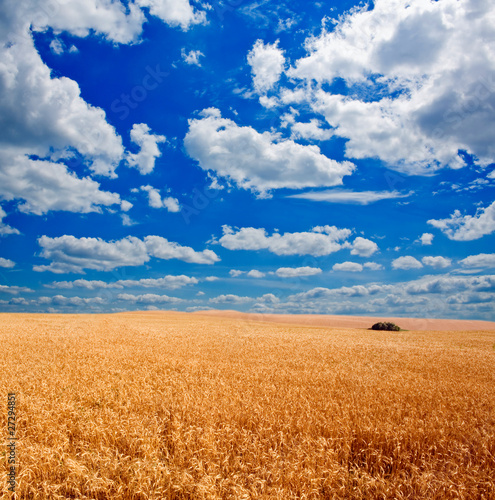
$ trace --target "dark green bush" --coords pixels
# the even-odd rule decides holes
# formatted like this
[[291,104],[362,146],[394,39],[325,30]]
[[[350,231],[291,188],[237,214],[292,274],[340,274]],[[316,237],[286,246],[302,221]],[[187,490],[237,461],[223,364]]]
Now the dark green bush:
[[400,331],[401,329],[400,327],[393,323],[389,322],[378,322],[371,327],[372,330],[377,330],[396,331]]

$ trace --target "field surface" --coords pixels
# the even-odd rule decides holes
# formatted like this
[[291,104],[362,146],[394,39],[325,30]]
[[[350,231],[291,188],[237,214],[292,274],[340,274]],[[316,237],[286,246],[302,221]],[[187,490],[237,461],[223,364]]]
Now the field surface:
[[[7,393],[16,392],[17,499],[112,499],[116,500],[175,499],[495,499],[495,332],[490,322],[465,331],[420,329],[397,332],[370,331],[364,328],[294,323],[253,316],[149,312],[108,315],[0,315],[0,335],[3,353],[0,363],[2,437],[7,434]],[[1,498],[7,498],[7,464],[2,460]]]

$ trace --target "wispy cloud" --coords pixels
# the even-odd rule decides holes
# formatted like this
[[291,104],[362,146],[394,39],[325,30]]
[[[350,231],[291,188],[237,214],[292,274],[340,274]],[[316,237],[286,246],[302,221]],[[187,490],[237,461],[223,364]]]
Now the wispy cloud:
[[305,199],[315,201],[321,201],[333,203],[354,204],[358,204],[365,205],[379,201],[389,199],[396,199],[408,197],[415,193],[411,191],[407,193],[403,193],[396,191],[363,191],[341,190],[326,190],[322,191],[313,191],[286,196],[289,198]]

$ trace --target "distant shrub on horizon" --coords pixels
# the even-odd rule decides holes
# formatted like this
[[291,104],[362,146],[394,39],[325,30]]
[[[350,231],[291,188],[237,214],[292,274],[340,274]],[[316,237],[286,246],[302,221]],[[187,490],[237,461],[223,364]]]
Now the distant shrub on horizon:
[[396,331],[400,331],[401,329],[399,326],[391,322],[379,322],[374,324],[371,328],[373,330],[377,330]]

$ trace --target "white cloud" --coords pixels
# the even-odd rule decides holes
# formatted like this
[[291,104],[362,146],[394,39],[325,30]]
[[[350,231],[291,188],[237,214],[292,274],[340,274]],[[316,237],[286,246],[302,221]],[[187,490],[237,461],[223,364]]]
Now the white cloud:
[[327,190],[323,191],[314,191],[287,196],[290,198],[306,199],[314,201],[323,201],[333,203],[344,203],[365,205],[382,200],[404,198],[409,196],[413,193],[401,193],[397,191],[362,191],[362,192],[347,190]]
[[126,159],[129,165],[138,169],[142,175],[151,173],[155,166],[155,162],[161,155],[158,145],[160,143],[166,142],[166,137],[161,135],[152,134],[148,125],[142,123],[140,124],[134,124],[130,134],[131,140],[140,147],[140,151],[136,153],[127,152]]
[[[5,37],[0,36],[1,47],[0,53],[3,63],[0,69],[2,98],[0,100],[0,143],[2,147],[2,169],[15,157],[19,163],[24,155],[36,155],[41,158],[54,161],[71,155],[69,148],[74,148],[85,157],[91,170],[100,175],[115,176],[114,171],[123,156],[123,149],[121,139],[106,121],[104,111],[88,104],[80,96],[80,89],[76,82],[64,77],[52,78],[50,68],[43,63],[34,45],[29,29],[29,16],[17,26],[10,26],[13,32]],[[38,166],[38,170],[44,171],[46,161]],[[38,165],[34,160],[32,165]]]
[[210,298],[209,301],[210,303],[219,304],[240,304],[250,302],[254,300],[253,298],[249,297],[244,297],[233,294],[224,294],[214,298]]
[[11,156],[0,153],[0,196],[5,200],[12,200],[17,199],[24,200],[18,207],[20,211],[40,215],[53,210],[60,210],[80,213],[101,212],[101,206],[110,206],[123,203],[118,194],[100,190],[99,183],[87,177],[81,179],[69,171],[65,165],[48,161],[32,160],[23,155]]
[[[126,5],[120,2],[93,0],[68,0],[48,3],[31,0],[20,0],[4,5],[3,26],[0,35],[0,83],[0,170],[5,176],[16,175],[15,171],[5,172],[13,161],[23,163],[26,155],[34,155],[46,161],[42,162],[30,161],[30,168],[40,172],[41,177],[47,168],[47,161],[57,161],[75,149],[81,154],[91,170],[99,175],[115,176],[114,171],[123,157],[124,152],[121,139],[107,122],[103,110],[90,105],[81,98],[78,83],[66,77],[53,78],[49,67],[44,64],[33,42],[32,31],[46,31],[51,27],[54,33],[67,32],[74,36],[85,37],[91,33],[100,34],[110,41],[118,43],[129,43],[138,42],[146,18],[139,6],[132,2]],[[150,8],[152,15],[160,16],[165,22],[185,28],[190,24],[204,20],[204,13],[195,13],[187,0],[146,1],[141,0],[138,5]],[[55,39],[52,43],[52,49],[59,53],[62,45]],[[19,186],[24,182],[25,167],[20,169]],[[61,182],[67,185],[70,172],[66,172]],[[33,190],[27,189],[24,198],[31,194]],[[52,189],[55,198],[62,194]],[[58,175],[64,174],[59,168]]]
[[0,292],[4,292],[12,294],[22,293],[29,292],[33,292],[33,290],[26,287],[13,286],[5,285],[0,285]]
[[269,236],[264,228],[241,228],[236,232],[228,226],[223,226],[223,236],[219,239],[219,243],[225,248],[232,250],[260,250],[265,249],[277,255],[308,255],[319,256],[328,255],[339,250],[345,246],[340,241],[345,240],[352,232],[348,229],[339,229],[334,226],[314,227],[311,232],[289,233],[280,234],[276,232]]
[[495,201],[486,208],[478,208],[474,216],[468,215],[461,215],[460,210],[455,210],[453,214],[447,219],[443,219],[437,220],[433,219],[426,221],[431,225],[441,230],[449,239],[459,241],[469,241],[478,239],[495,231]]
[[72,281],[65,281],[55,282],[45,285],[46,288],[61,289],[83,288],[91,290],[104,289],[118,289],[139,287],[148,288],[163,288],[173,290],[178,289],[184,286],[198,284],[197,278],[191,277],[184,275],[168,275],[161,278],[145,278],[138,280],[119,280],[115,282],[107,282],[99,280],[90,280],[80,279]]
[[208,276],[204,278],[205,281],[210,282],[219,281],[217,280],[221,279],[216,276]]
[[137,224],[137,223],[130,218],[129,215],[125,214],[122,214],[121,217],[123,226],[131,226]]
[[[287,73],[292,78],[300,79],[303,84],[332,82],[339,77],[344,79],[349,90],[348,95],[332,94],[312,85],[304,85],[305,101],[323,115],[336,134],[347,139],[346,153],[349,158],[380,158],[391,168],[414,174],[426,174],[444,166],[456,168],[465,164],[457,152],[463,149],[476,156],[482,165],[495,161],[495,121],[492,110],[495,103],[495,52],[487,41],[493,39],[495,4],[489,1],[461,0],[427,1],[377,0],[369,11],[367,5],[354,9],[339,19],[334,29],[306,40],[307,56],[297,61]],[[472,57],[466,60],[465,51],[467,46]],[[285,100],[291,101],[288,93]]]
[[310,122],[305,123],[303,122],[294,122],[291,127],[291,136],[293,139],[297,139],[301,138],[311,140],[325,141],[330,139],[334,134],[333,130],[329,129],[322,128],[323,124],[320,120],[315,119],[311,119]]
[[0,267],[7,268],[11,268],[15,267],[15,262],[9,259],[1,258],[0,256]]
[[283,71],[285,60],[282,50],[278,48],[278,41],[273,44],[264,44],[262,40],[257,40],[252,49],[248,54],[247,59],[252,71],[254,88],[258,94],[263,94],[270,90],[278,81]]
[[188,0],[136,0],[136,4],[142,8],[149,8],[150,14],[159,18],[172,27],[180,27],[184,30],[188,30],[191,25],[206,23],[206,13],[203,11],[198,11],[193,8]]
[[184,141],[188,154],[197,161],[203,170],[209,171],[234,183],[240,188],[251,190],[262,197],[269,196],[270,190],[283,188],[298,189],[306,187],[332,186],[342,184],[342,178],[352,173],[354,166],[351,162],[339,163],[321,154],[319,147],[314,145],[303,146],[291,140],[281,140],[277,134],[269,132],[259,133],[251,127],[240,127],[232,120],[223,118],[217,109],[211,108],[203,112],[203,118],[189,120],[189,130]]
[[65,49],[63,43],[58,39],[56,38],[51,41],[50,46],[49,44],[50,49],[54,54],[59,55],[63,53]]
[[447,275],[443,276],[427,276],[417,280],[401,285],[401,288],[408,294],[435,293],[433,294],[450,293],[464,291],[495,291],[495,276],[489,276],[491,275],[473,277],[459,276],[452,276]]
[[137,295],[129,294],[120,294],[116,297],[120,300],[132,302],[141,304],[145,303],[149,304],[160,303],[178,303],[183,300],[175,297],[170,297],[166,295],[148,294]]
[[98,0],[68,0],[61,2],[41,5],[34,1],[22,0],[16,4],[19,14],[26,22],[33,23],[35,30],[44,31],[51,27],[55,33],[62,31],[67,31],[78,37],[85,37],[89,35],[91,30],[103,35],[109,40],[119,43],[129,43],[137,41],[145,18],[141,10],[135,4],[129,4],[127,11],[122,2],[102,2]]
[[424,267],[417,259],[411,256],[402,256],[392,261],[392,269],[400,269],[404,270],[417,269]]
[[360,272],[363,270],[363,266],[361,264],[353,262],[348,261],[341,263],[337,263],[333,265],[332,270],[336,271],[353,272]]
[[490,254],[482,253],[481,254],[473,255],[467,257],[461,260],[460,263],[462,266],[470,268],[495,268],[495,253]]
[[138,266],[148,262],[150,258],[145,243],[138,238],[130,236],[118,241],[108,242],[104,241],[99,238],[79,238],[69,235],[53,238],[42,236],[38,239],[38,243],[42,249],[40,256],[53,262],[47,266],[34,266],[34,271],[51,271],[56,273],[81,272],[85,269],[108,270],[125,266]]
[[52,297],[42,296],[35,299],[30,299],[28,300],[23,297],[17,297],[10,300],[8,304],[19,306],[38,306],[36,307],[53,305],[65,307],[75,307],[79,308],[83,306],[92,306],[91,309],[95,309],[94,306],[102,305],[107,303],[106,300],[100,297],[95,297],[83,298],[75,296],[76,297],[66,297],[62,295],[56,295]]
[[262,272],[254,269],[247,272],[247,276],[254,278],[261,278],[265,277],[265,273]]
[[357,255],[363,257],[368,257],[372,255],[377,251],[378,251],[378,247],[376,243],[370,240],[361,237],[357,237],[352,244],[351,255]]
[[[427,276],[408,282],[397,283],[393,285],[373,283],[332,289],[319,287],[289,296],[284,302],[280,302],[274,306],[276,312],[295,311],[302,313],[350,314],[365,313],[372,315],[390,314],[394,311],[403,315],[408,314],[412,316],[450,317],[468,316],[473,313],[480,317],[481,310],[470,310],[466,304],[484,303],[489,307],[485,311],[490,319],[495,301],[495,276],[465,277],[445,275],[443,276]],[[465,308],[456,308],[454,304],[462,304]]]
[[167,239],[159,236],[146,236],[145,241],[146,247],[150,255],[158,258],[167,260],[172,259],[177,259],[188,263],[205,264],[213,264],[221,259],[211,250],[204,250],[200,252],[195,251],[190,247],[182,246],[177,243],[168,241]]
[[430,233],[423,233],[420,238],[421,244],[424,245],[431,245],[434,237],[434,235]]
[[280,299],[272,293],[267,293],[269,294],[265,294],[262,296],[257,298],[256,301],[261,303],[268,304],[276,304],[280,302]]
[[53,282],[49,284],[44,284],[45,288],[56,289],[66,289],[81,288],[91,290],[104,289],[123,288],[123,286],[118,284],[115,282],[107,282],[99,280],[91,280],[80,279],[72,281],[63,281]]
[[2,208],[0,205],[0,236],[3,236],[11,234],[20,234],[20,232],[16,229],[8,225],[3,223],[3,219],[5,218],[7,214],[6,213]]
[[383,269],[383,265],[379,264],[375,262],[367,262],[363,264],[364,267],[374,271],[381,270]]
[[181,56],[185,63],[189,65],[195,65],[199,67],[201,67],[201,65],[200,60],[199,62],[200,57],[204,57],[204,55],[201,51],[197,50],[191,50],[188,54],[184,48],[182,48],[181,52]]
[[100,305],[106,303],[106,302],[103,298],[99,297],[82,298],[80,297],[66,297],[62,295],[56,295],[52,297],[40,297],[37,299],[33,299],[33,302],[39,305],[47,305],[70,306],[80,306],[93,304]]
[[162,199],[162,203],[164,208],[166,208],[170,212],[178,212],[180,211],[180,207],[179,203],[177,199],[172,197],[167,197]]
[[[115,177],[115,170],[125,155],[121,138],[107,121],[104,111],[82,100],[78,83],[66,77],[53,77],[51,70],[43,61],[34,44],[32,33],[52,29],[55,35],[65,31],[74,36],[84,37],[94,33],[116,43],[130,43],[137,42],[146,18],[140,8],[132,2],[125,6],[120,2],[93,0],[66,0],[62,2],[36,2],[32,0],[20,0],[14,3],[5,3],[2,29],[0,35],[0,174],[0,197],[23,200],[22,210],[39,214],[52,210],[66,210],[80,212],[98,211],[100,206],[119,204],[119,195],[102,191],[99,184],[88,177],[81,178],[59,161],[79,153],[84,163],[94,174]],[[51,43],[51,49],[59,54],[65,47],[56,37]],[[177,16],[179,2],[174,2],[173,8],[168,10],[171,17]],[[182,1],[186,10],[191,9],[187,1]],[[182,16],[183,23],[187,23],[187,17]],[[68,51],[78,50],[72,47]]]
[[126,200],[122,200],[120,204],[121,208],[122,211],[125,212],[129,211],[133,206],[134,205]]
[[162,198],[158,189],[154,188],[149,185],[141,186],[140,190],[147,192],[149,201],[149,206],[155,208],[166,208],[170,212],[180,212],[180,207],[179,203],[177,199],[172,197],[168,197]]
[[236,270],[233,269],[229,271],[230,276],[235,277],[241,276],[241,275],[245,274],[249,277],[256,278],[262,278],[266,276],[266,273],[264,273],[258,270],[254,269],[247,272],[248,271],[244,271]]
[[274,273],[279,277],[286,278],[303,277],[308,276],[312,276],[323,273],[321,269],[307,266],[303,267],[291,268],[286,267],[277,269]]
[[422,258],[422,264],[430,266],[436,269],[440,269],[445,268],[450,266],[452,262],[451,259],[445,258],[441,256],[426,256]]
[[127,266],[139,266],[149,261],[151,256],[161,259],[176,259],[191,263],[212,264],[219,259],[213,251],[207,250],[196,252],[192,248],[183,246],[159,236],[146,236],[143,241],[131,235],[121,240],[108,242],[98,238],[79,238],[69,235],[59,237],[53,238],[43,236],[38,239],[38,243],[42,249],[40,257],[53,261],[48,265],[33,266],[33,270],[40,272],[49,271],[56,273],[83,273],[85,269],[103,270],[107,271],[115,268]]

